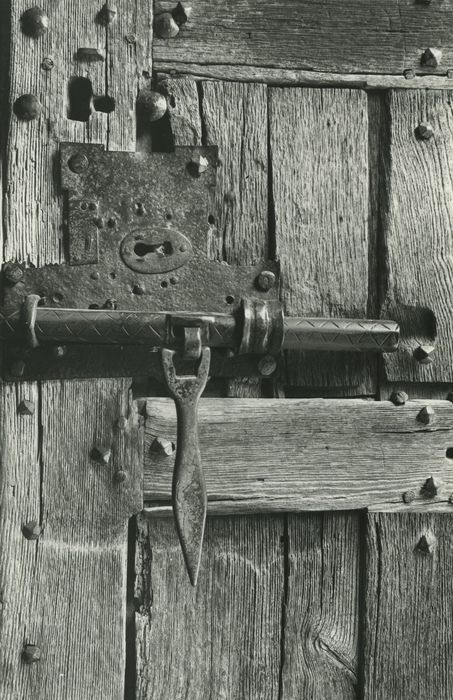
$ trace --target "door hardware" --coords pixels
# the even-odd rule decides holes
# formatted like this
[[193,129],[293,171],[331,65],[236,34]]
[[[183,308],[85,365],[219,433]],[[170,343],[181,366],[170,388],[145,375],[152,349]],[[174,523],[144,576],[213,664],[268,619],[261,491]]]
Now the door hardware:
[[3,267],[3,297],[0,309],[0,337],[3,355],[3,376],[6,380],[82,376],[157,376],[165,380],[177,407],[178,429],[173,486],[173,505],[177,528],[191,582],[196,583],[200,560],[207,501],[197,437],[197,404],[210,375],[245,376],[258,373],[258,360],[264,356],[277,357],[283,349],[392,352],[398,348],[399,328],[393,321],[285,317],[278,295],[279,267],[274,261],[236,267],[209,258],[210,239],[215,233],[209,211],[215,179],[217,148],[178,148],[172,154],[111,153],[96,145],[62,144],[61,149],[61,186],[67,192],[68,264],[29,269],[12,261]]

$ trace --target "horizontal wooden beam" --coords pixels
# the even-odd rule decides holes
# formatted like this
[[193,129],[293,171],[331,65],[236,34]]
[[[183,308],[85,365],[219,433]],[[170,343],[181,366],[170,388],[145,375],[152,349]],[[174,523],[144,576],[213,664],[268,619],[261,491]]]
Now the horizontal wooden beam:
[[[445,0],[441,3],[423,3],[406,0],[396,3],[391,0],[325,0],[321,3],[309,0],[233,0],[192,0],[192,15],[173,38],[162,38],[157,20],[154,34],[153,61],[155,70],[193,66],[201,67],[191,73],[208,77],[208,71],[216,71],[215,77],[258,81],[264,75],[294,76],[298,83],[301,76],[310,73],[340,75],[347,79],[362,76],[365,81],[394,76],[404,81],[404,72],[444,76],[453,68],[453,0]],[[160,12],[174,10],[173,0],[159,0],[155,7],[156,19]],[[427,49],[437,49],[427,60],[423,57]]]
[[275,68],[264,66],[255,66],[220,64],[175,63],[174,61],[156,61],[155,66],[157,71],[161,76],[170,75],[174,77],[183,76],[189,76],[196,80],[214,80],[261,83],[277,86],[312,87],[342,87],[369,90],[392,89],[429,89],[440,90],[453,88],[453,72],[449,71],[441,75],[419,74],[411,70],[398,74],[348,73],[326,72],[307,70]]
[[[367,509],[382,511],[407,510],[453,511],[450,496],[453,491],[453,405],[448,401],[410,401],[403,405],[359,399],[330,400],[318,399],[205,399],[200,402],[199,419],[200,444],[208,492],[210,512],[218,514],[235,513]],[[171,399],[151,398],[146,401],[145,458],[145,501],[157,507],[154,513],[166,515],[169,510],[174,455],[166,455],[155,440],[157,436],[174,443],[176,439],[176,413]],[[434,489],[424,489],[425,484],[432,476],[435,482]]]

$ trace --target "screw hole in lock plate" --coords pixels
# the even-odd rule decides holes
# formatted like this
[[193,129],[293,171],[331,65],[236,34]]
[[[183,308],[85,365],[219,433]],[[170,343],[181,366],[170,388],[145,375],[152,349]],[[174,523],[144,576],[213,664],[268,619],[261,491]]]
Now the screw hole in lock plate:
[[178,231],[166,228],[140,229],[132,232],[125,236],[121,243],[120,251],[122,259],[127,266],[135,271],[147,274],[164,273],[178,268],[185,264],[191,256],[192,248],[189,239]]

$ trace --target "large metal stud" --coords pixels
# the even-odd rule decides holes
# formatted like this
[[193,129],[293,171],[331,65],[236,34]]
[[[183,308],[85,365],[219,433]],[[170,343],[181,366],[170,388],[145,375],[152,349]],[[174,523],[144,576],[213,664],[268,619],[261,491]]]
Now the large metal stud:
[[23,13],[20,20],[23,33],[33,38],[38,38],[47,32],[49,27],[49,18],[42,8],[35,6],[30,8]]

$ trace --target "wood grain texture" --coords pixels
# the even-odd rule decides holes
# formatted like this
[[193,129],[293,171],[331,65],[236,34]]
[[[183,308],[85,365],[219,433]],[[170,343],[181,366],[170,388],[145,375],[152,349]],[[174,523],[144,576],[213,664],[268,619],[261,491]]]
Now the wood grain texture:
[[142,538],[150,544],[141,551],[135,595],[141,610],[137,625],[138,667],[137,699],[180,700],[187,698],[204,698],[208,700],[246,698],[250,700],[277,698],[280,649],[280,616],[283,591],[283,555],[281,543],[282,525],[280,518],[237,517],[233,519],[208,519],[199,581],[196,590],[190,586],[172,521],[141,520]]
[[[270,130],[277,254],[282,270],[282,298],[287,315],[366,317],[368,292],[368,120],[366,94],[358,91],[271,88],[270,93]],[[342,353],[292,353],[287,353],[287,381],[290,385],[343,388],[342,393],[360,395],[374,392],[375,359],[369,357]]]
[[239,81],[291,87],[325,87],[359,88],[366,90],[385,90],[393,88],[404,89],[450,89],[453,85],[453,77],[449,74],[439,75],[419,74],[417,69],[411,73],[395,74],[340,73],[289,68],[276,68],[269,66],[251,66],[244,65],[191,63],[187,61],[175,63],[170,60],[159,59],[157,63],[159,70],[176,78],[186,76],[196,80],[208,80]]
[[[409,509],[402,501],[402,492],[413,489],[418,495],[411,507],[443,506],[446,511],[451,509],[448,499],[453,487],[453,462],[445,456],[453,437],[453,405],[446,401],[413,401],[396,408],[392,403],[351,399],[345,400],[302,399],[280,400],[228,399],[201,399],[199,412],[200,444],[209,497],[222,512],[314,510],[340,510],[370,507]],[[176,441],[176,419],[172,400],[154,398],[147,401],[145,464],[145,499],[169,503],[173,457],[156,454],[153,442],[157,436]],[[436,498],[428,499],[420,495],[420,490],[431,473],[444,483]],[[426,404],[435,409],[435,421],[428,426],[416,417]]]
[[[451,600],[453,595],[452,572],[452,515],[409,514],[404,516],[374,513],[368,515],[366,576],[367,581],[365,630],[363,699],[372,700],[421,698],[428,700],[447,700],[451,699],[452,670]],[[433,538],[432,552],[422,552],[417,546],[422,536]]]
[[[103,697],[122,698],[124,694],[127,520],[141,505],[141,442],[129,393],[128,380],[100,382],[47,383],[40,389],[32,385],[28,391],[39,396],[34,421],[37,427],[37,446],[30,437],[33,462],[25,456],[26,448],[15,457],[8,454],[2,464],[2,479],[17,467],[31,478],[30,463],[37,472],[28,492],[20,487],[13,511],[21,515],[33,503],[34,516],[44,527],[42,538],[33,545],[33,565],[17,556],[14,571],[15,581],[31,579],[26,601],[19,589],[10,599],[5,626],[7,637],[1,645],[0,666],[7,664],[7,674],[1,673],[0,688],[7,699],[91,697],[94,687]],[[41,117],[35,122],[21,122],[12,112],[7,137],[5,197],[5,259],[19,259],[36,265],[64,261],[63,206],[56,163],[59,141],[100,142],[108,148],[134,149],[135,135],[135,102],[138,88],[145,79],[142,71],[150,71],[152,8],[142,0],[117,3],[117,19],[107,29],[97,22],[98,7],[86,2],[42,3],[49,16],[50,31],[37,41],[25,36],[20,29],[20,15],[30,6],[22,0],[11,2],[11,65],[9,91],[10,107],[21,94],[34,93],[44,106]],[[74,77],[90,79],[94,95],[114,97],[116,107],[111,114],[93,110],[88,122],[70,119],[69,85]],[[113,443],[113,458],[108,467],[97,466],[89,459],[93,441]],[[40,644],[42,657],[38,665],[26,666],[21,662],[22,645],[28,641]],[[106,51],[106,62],[77,61],[76,52],[80,46],[99,48]],[[114,468],[121,466],[130,476],[122,486],[112,481]],[[12,406],[1,415],[2,430],[9,429]],[[13,552],[7,550],[0,576],[8,572]],[[40,66],[45,57],[52,57],[53,69],[47,72]],[[118,431],[112,424],[122,414],[127,421]],[[136,45],[125,41],[126,32],[136,32]]]
[[[453,7],[451,0],[430,6],[415,4],[409,0],[403,0],[397,4],[389,0],[384,0],[377,4],[371,0],[343,0],[329,0],[321,4],[303,0],[268,0],[264,3],[257,0],[235,0],[225,3],[220,0],[197,0],[192,3],[193,11],[190,20],[173,39],[155,39],[154,56],[156,66],[161,70],[160,62],[177,67],[186,63],[197,63],[203,65],[222,64],[247,67],[251,75],[255,67],[298,69],[344,73],[370,73],[397,74],[408,68],[425,72],[420,64],[421,53],[429,46],[442,47],[443,61],[438,69],[427,69],[427,72],[445,73],[453,64],[453,41],[448,28],[453,20]],[[174,9],[171,0],[158,1],[156,13],[162,9]]]
[[[452,92],[393,91],[388,98],[389,149],[387,156],[385,201],[384,206],[384,240],[387,253],[386,264],[386,293],[381,314],[389,314],[401,324],[402,338],[400,350],[395,357],[385,356],[385,367],[387,379],[392,382],[453,382],[453,347],[452,314],[453,247],[450,233],[453,220],[453,187],[451,179],[451,155],[453,144]],[[424,365],[414,360],[413,353],[418,344],[436,345],[432,364]],[[419,123],[429,121],[434,129],[434,135],[428,142],[417,138],[416,130]]]
[[289,556],[287,569],[286,620],[284,631],[284,654],[282,668],[282,698],[309,698],[313,700],[330,700],[351,699],[356,698],[358,635],[359,535],[359,520],[346,513],[340,515],[321,513],[301,516],[289,515],[287,535]]

